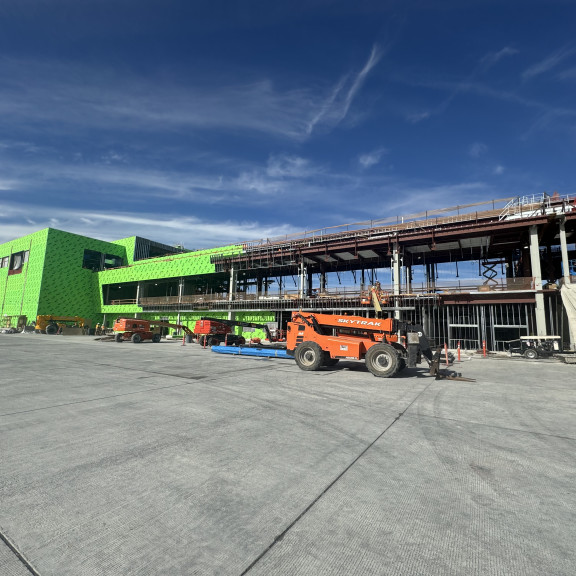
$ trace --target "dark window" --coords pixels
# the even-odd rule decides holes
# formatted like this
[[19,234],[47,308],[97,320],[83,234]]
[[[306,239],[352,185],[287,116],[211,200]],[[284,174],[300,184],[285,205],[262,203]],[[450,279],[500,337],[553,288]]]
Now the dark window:
[[9,255],[0,259],[0,268],[8,268],[10,259]]
[[109,254],[106,254],[96,251],[85,249],[84,251],[83,264],[83,268],[95,271],[99,271],[110,268],[122,267],[123,261],[121,257]]
[[90,250],[84,249],[83,268],[95,271],[98,271],[102,269],[102,253],[97,251]]
[[16,274],[21,273],[24,265],[28,260],[29,251],[23,251],[12,254],[10,261],[9,274]]
[[106,254],[104,258],[104,267],[105,269],[110,268],[115,268],[123,266],[123,262],[122,258],[114,255]]

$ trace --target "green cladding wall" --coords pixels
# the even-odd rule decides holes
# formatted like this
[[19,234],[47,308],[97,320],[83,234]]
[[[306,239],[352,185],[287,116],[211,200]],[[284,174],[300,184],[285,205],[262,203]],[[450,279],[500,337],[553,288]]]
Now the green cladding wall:
[[48,229],[46,229],[0,245],[0,259],[8,257],[19,252],[29,251],[28,261],[23,266],[19,274],[11,274],[8,267],[0,268],[0,317],[25,315],[30,321],[36,317],[39,299],[41,291],[48,233]]
[[121,257],[125,262],[126,256],[124,247],[111,243],[53,229],[48,229],[48,240],[46,246],[43,281],[38,306],[38,314],[50,314],[79,316],[97,320],[100,313],[100,302],[98,296],[98,278],[97,273],[83,267],[84,252],[86,249]]
[[[140,307],[135,305],[123,306],[104,305],[102,288],[109,284],[171,279],[216,273],[215,267],[209,260],[215,254],[233,254],[242,252],[241,246],[232,246],[164,256],[137,261],[133,261],[136,236],[112,242],[107,242],[50,228],[32,234],[0,245],[0,258],[20,252],[29,251],[29,257],[19,273],[9,274],[9,268],[0,268],[0,293],[1,315],[5,317],[26,315],[30,324],[40,314],[68,316],[78,316],[89,318],[94,323],[103,321],[103,313],[108,317],[107,325],[116,316],[137,314],[141,317],[152,319],[167,317],[175,324],[179,317],[176,312],[166,313],[142,314]],[[83,268],[85,249],[121,257],[126,266],[96,272]],[[274,313],[237,313],[235,317],[239,320],[262,323],[274,321]],[[180,315],[181,323],[192,326],[195,321],[207,312],[187,312]],[[226,319],[226,314],[214,315]]]
[[210,258],[216,254],[220,255],[240,253],[242,248],[238,246],[228,246],[223,248],[204,250],[187,253],[163,256],[135,262],[130,266],[124,268],[105,270],[98,273],[99,289],[99,306],[105,314],[134,314],[141,311],[140,307],[133,305],[112,306],[104,304],[104,289],[106,285],[162,279],[170,279],[211,273],[215,273],[215,265],[210,262]]
[[111,254],[126,259],[124,247],[110,243],[54,229],[49,228],[4,244],[0,246],[0,258],[23,251],[29,251],[28,261],[23,266],[20,272],[10,274],[8,268],[0,268],[0,298],[2,302],[1,314],[5,316],[26,315],[29,323],[34,322],[37,315],[42,314],[80,316],[94,320],[100,316],[97,274],[83,267],[85,249]]

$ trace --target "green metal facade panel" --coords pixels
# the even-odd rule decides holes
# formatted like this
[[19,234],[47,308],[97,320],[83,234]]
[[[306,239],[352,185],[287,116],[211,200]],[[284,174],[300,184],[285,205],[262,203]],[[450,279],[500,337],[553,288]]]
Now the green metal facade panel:
[[0,258],[8,257],[19,252],[29,251],[28,260],[23,266],[19,274],[10,274],[9,268],[0,268],[0,316],[8,316],[25,315],[29,319],[35,319],[42,287],[48,229],[46,229],[0,245]]
[[241,246],[230,246],[222,248],[199,251],[181,254],[169,255],[135,262],[130,266],[98,272],[99,289],[98,287],[99,308],[104,314],[123,315],[132,315],[141,312],[141,307],[134,305],[116,305],[112,306],[104,304],[104,289],[105,285],[175,278],[214,273],[215,265],[210,262],[210,256],[241,253]]
[[99,319],[100,305],[98,294],[97,273],[83,267],[84,250],[90,250],[110,254],[126,259],[126,255],[124,247],[107,242],[49,228],[44,267],[44,278],[38,306],[38,314],[72,315],[86,317],[95,320]]
[[126,264],[129,265],[133,264],[134,260],[135,245],[136,241],[136,236],[131,237],[119,240],[113,241],[110,243],[120,246],[124,248],[126,256]]
[[230,246],[222,248],[198,251],[187,253],[170,255],[138,261],[127,267],[100,271],[99,276],[100,285],[128,282],[175,278],[214,273],[215,265],[210,262],[211,256],[217,255],[236,254],[241,252],[241,246]]

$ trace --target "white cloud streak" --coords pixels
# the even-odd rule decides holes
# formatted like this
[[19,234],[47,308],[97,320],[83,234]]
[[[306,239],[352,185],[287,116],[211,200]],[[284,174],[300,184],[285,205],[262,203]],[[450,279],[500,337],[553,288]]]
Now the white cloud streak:
[[484,155],[488,150],[488,146],[480,142],[475,142],[470,146],[469,151],[469,155],[473,158],[478,158]]
[[295,233],[300,231],[288,225],[279,224],[271,226],[255,221],[249,222],[207,220],[193,217],[167,213],[149,213],[91,211],[67,209],[45,206],[30,207],[16,204],[0,203],[0,244],[12,240],[48,227],[58,228],[66,231],[107,241],[117,240],[136,235],[147,237],[153,240],[171,245],[182,243],[189,249],[212,248],[261,238]]
[[367,169],[371,167],[380,163],[383,157],[388,151],[384,148],[379,148],[370,152],[359,156],[358,161],[362,168]]
[[[515,55],[519,52],[515,49],[510,47],[506,47],[496,52],[492,52],[485,55],[469,75],[461,81],[456,83],[435,83],[438,87],[442,84],[452,87],[448,96],[438,105],[433,109],[407,114],[406,119],[413,124],[442,114],[447,110],[452,102],[457,96],[470,90],[472,85],[478,77],[488,72],[494,66],[504,58]],[[434,83],[429,83],[429,85],[433,85]]]
[[481,63],[485,68],[489,68],[499,62],[503,58],[508,56],[512,56],[519,53],[517,49],[510,47],[505,47],[497,52],[487,54],[481,59]]
[[522,73],[522,78],[525,80],[529,80],[548,72],[553,69],[576,52],[576,48],[567,46],[557,51],[543,60],[531,66]]
[[[344,120],[347,116],[352,103],[372,69],[377,65],[382,55],[377,46],[373,46],[369,57],[363,68],[357,75],[353,77],[349,75],[340,80],[323,103],[307,125],[306,133],[311,135],[318,125],[335,126]],[[349,83],[347,91],[345,88]]]
[[333,128],[346,118],[351,105],[369,74],[380,58],[379,50],[374,46],[365,65],[356,76],[347,75],[331,90],[327,99],[322,89],[298,86],[280,92],[268,78],[239,82],[217,79],[201,84],[157,82],[104,69],[87,69],[68,62],[60,62],[3,58],[0,62],[0,75],[5,79],[0,93],[0,113],[6,122],[20,127],[23,123],[31,130],[50,122],[51,132],[73,133],[81,128],[150,132],[170,130],[246,130],[298,141],[306,140],[316,127]]
[[505,167],[501,165],[498,165],[494,167],[493,172],[494,175],[500,175],[504,174],[505,170]]

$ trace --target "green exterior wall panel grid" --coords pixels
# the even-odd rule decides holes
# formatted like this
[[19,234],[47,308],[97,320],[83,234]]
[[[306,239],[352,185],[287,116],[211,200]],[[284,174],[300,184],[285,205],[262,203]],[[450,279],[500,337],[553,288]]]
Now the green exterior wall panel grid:
[[99,278],[100,286],[108,284],[144,281],[148,280],[165,279],[215,273],[215,265],[210,262],[211,256],[216,255],[237,254],[243,249],[239,246],[229,246],[217,250],[213,249],[175,255],[165,256],[138,261],[127,267],[107,270],[99,272]]
[[85,317],[97,321],[100,315],[100,305],[98,295],[98,286],[97,273],[82,267],[84,254],[86,249],[114,255],[126,259],[126,254],[124,248],[111,243],[53,229],[49,229],[44,268],[43,284],[38,305],[38,314],[47,314],[68,315]]
[[120,246],[125,249],[126,259],[126,265],[129,266],[134,263],[134,257],[136,237],[129,237],[124,239],[113,241],[110,243]]
[[19,252],[29,251],[28,261],[24,264],[20,273],[16,274],[9,274],[9,268],[0,268],[0,315],[5,316],[26,315],[29,322],[36,317],[39,298],[41,293],[45,261],[46,246],[48,234],[48,229],[40,231],[6,243],[0,246],[0,259]]

